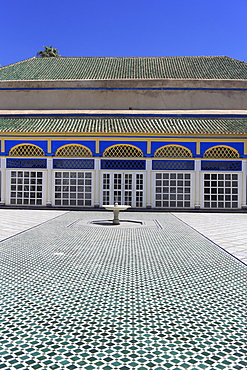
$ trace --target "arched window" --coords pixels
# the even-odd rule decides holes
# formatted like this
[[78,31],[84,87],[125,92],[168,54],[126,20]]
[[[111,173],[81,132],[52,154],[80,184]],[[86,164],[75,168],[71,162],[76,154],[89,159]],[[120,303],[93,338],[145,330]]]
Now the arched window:
[[239,152],[235,149],[231,147],[225,146],[214,146],[216,147],[212,147],[205,151],[204,156],[206,158],[239,158]]
[[45,155],[43,149],[35,145],[31,144],[21,144],[14,146],[9,152],[9,156],[21,156],[30,157],[43,156]]
[[57,149],[55,156],[66,157],[92,157],[92,153],[90,149],[82,145],[76,144],[68,144]]
[[143,157],[143,152],[138,148],[134,146],[126,144],[119,144],[106,148],[103,154],[103,157],[126,157]]
[[192,157],[192,154],[190,150],[185,147],[177,145],[166,145],[156,150],[155,154],[154,152],[154,157],[160,157],[179,158]]

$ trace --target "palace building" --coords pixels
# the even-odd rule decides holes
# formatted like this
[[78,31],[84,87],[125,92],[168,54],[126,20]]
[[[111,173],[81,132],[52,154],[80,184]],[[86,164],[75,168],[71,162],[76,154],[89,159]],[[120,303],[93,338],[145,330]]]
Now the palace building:
[[214,57],[101,57],[66,57],[48,58],[35,57],[0,68],[0,126],[1,142],[0,171],[1,205],[11,206],[70,207],[98,207],[116,202],[138,208],[169,209],[246,209],[247,149],[247,64],[228,57]]

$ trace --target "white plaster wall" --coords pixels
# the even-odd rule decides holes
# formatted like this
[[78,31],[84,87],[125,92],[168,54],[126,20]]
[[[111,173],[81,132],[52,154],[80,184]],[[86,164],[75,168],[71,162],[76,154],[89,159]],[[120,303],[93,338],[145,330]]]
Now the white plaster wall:
[[140,109],[212,109],[237,109],[242,110],[247,109],[247,91],[189,91],[139,91],[94,91],[67,91],[55,90],[41,91],[5,91],[0,91],[0,109],[99,109]]
[[[119,81],[105,81],[101,82],[91,81],[67,81],[35,82],[31,81],[23,82],[6,82],[0,83],[0,109],[95,109],[99,110],[110,109],[153,109],[159,110],[168,109],[234,109],[243,110],[247,109],[247,81],[212,80],[208,81],[201,81],[197,80],[193,81],[179,81],[171,80],[170,82],[166,81]],[[177,90],[154,90],[158,88],[168,88]],[[82,88],[82,90],[74,90],[69,88]],[[199,90],[190,90],[191,88]],[[11,90],[7,89],[11,86]],[[14,90],[18,88],[22,90]]]

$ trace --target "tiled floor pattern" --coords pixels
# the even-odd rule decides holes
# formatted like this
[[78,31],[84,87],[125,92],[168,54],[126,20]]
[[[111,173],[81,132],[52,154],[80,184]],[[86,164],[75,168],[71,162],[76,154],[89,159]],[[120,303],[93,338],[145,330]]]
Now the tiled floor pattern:
[[174,213],[175,216],[182,220],[187,224],[194,228],[199,232],[211,240],[242,261],[247,265],[247,214],[245,213],[201,213],[197,214],[193,213]]
[[16,234],[38,225],[49,220],[53,218],[61,215],[65,213],[64,211],[44,210],[28,210],[6,209],[0,209],[0,241],[10,237]]
[[2,307],[1,312],[0,369],[52,369],[157,370],[197,370],[201,369],[216,370],[246,369],[246,329],[244,325],[246,302],[246,266],[200,235],[171,214],[138,214],[130,213],[129,217],[156,219],[164,228],[143,228],[127,229],[78,226],[75,221],[82,219],[98,218],[96,213],[70,212],[26,232],[4,241],[0,245]]

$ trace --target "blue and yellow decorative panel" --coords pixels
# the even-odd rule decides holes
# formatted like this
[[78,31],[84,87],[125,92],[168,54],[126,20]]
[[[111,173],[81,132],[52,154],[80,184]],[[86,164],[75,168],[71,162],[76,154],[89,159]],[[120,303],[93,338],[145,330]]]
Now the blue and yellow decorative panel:
[[181,146],[186,148],[190,150],[194,156],[196,153],[196,142],[178,142],[168,141],[166,142],[152,142],[151,145],[151,153],[153,154],[160,148],[167,145]]
[[54,153],[58,150],[57,149],[66,145],[76,144],[78,145],[82,145],[88,148],[89,148],[92,153],[95,153],[96,149],[96,143],[95,141],[77,140],[70,141],[70,140],[65,141],[65,140],[63,141],[52,141],[51,144],[51,149],[52,153]]
[[202,161],[201,164],[201,170],[204,171],[242,171],[242,162],[240,161],[225,161],[219,160],[221,161]]
[[53,168],[56,169],[94,169],[94,160],[92,159],[54,159],[53,162]]
[[224,146],[231,147],[236,150],[242,155],[244,154],[244,143],[236,142],[201,142],[201,155],[202,155],[210,148],[218,146]]
[[64,157],[92,157],[92,153],[90,149],[89,148],[82,145],[76,144],[68,144],[57,149],[55,156]]
[[47,150],[47,141],[37,141],[39,140],[34,141],[30,140],[31,141],[23,140],[6,140],[5,143],[5,152],[9,152],[11,149],[12,148],[17,146],[18,145],[25,144],[29,144],[34,145],[42,149],[46,154]]
[[158,150],[154,153],[154,157],[158,157],[163,158],[161,157],[174,158],[191,158],[192,156],[192,155],[191,151],[187,148],[183,146],[177,145],[167,145],[157,149]]
[[132,145],[126,144],[118,144],[107,148],[103,153],[103,157],[120,158],[130,158],[143,157],[144,155],[142,151],[137,147]]
[[146,168],[146,161],[144,160],[103,160],[102,158],[101,163],[101,169],[108,170],[145,170]]
[[118,141],[117,139],[114,141],[100,141],[100,152],[102,153],[108,148],[115,145],[123,145],[123,144],[137,147],[138,148],[145,154],[147,153],[147,142],[143,141]]
[[27,159],[7,158],[6,167],[7,168],[41,168],[46,169],[47,167],[47,160],[45,159]]
[[193,171],[194,169],[194,161],[192,160],[153,160],[152,163],[152,170],[156,171],[169,170],[182,170]]

